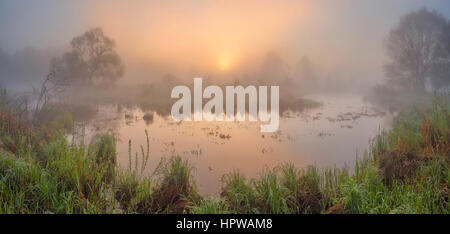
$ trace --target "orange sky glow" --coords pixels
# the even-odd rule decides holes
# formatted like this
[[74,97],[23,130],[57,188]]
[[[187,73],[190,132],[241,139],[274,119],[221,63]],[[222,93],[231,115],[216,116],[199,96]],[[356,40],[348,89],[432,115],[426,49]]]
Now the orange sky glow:
[[287,34],[291,28],[300,24],[306,18],[308,5],[301,1],[293,1],[286,4],[279,4],[275,1],[205,1],[194,4],[183,1],[152,2],[136,1],[126,3],[114,1],[108,4],[98,4],[93,12],[92,17],[118,43],[118,47],[122,54],[161,61],[175,61],[179,64],[190,66],[223,70],[227,70],[251,58],[266,53],[266,48],[273,48]]

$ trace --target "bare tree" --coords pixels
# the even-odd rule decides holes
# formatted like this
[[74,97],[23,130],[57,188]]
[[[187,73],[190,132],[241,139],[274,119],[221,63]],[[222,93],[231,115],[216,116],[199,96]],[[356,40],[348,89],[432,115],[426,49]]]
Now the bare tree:
[[65,53],[60,57],[55,57],[51,59],[49,72],[40,89],[36,92],[38,97],[35,108],[35,113],[49,102],[53,98],[61,94],[70,86],[108,86],[112,85],[123,76],[124,70],[124,66],[119,55],[115,50],[115,44],[113,40],[105,36],[101,28],[94,28],[89,30],[80,36],[74,37],[71,43],[71,50]]
[[435,11],[429,11],[425,7],[416,12],[413,12],[402,17],[398,26],[391,31],[386,42],[386,49],[390,62],[386,64],[385,71],[387,77],[395,84],[401,87],[406,87],[413,90],[421,92],[425,91],[425,82],[428,77],[433,82],[436,77],[436,71],[446,64],[441,62],[449,59],[449,53],[442,53],[445,48],[444,36],[447,30],[448,24],[446,19]]
[[61,71],[64,67],[54,64],[60,62],[58,59],[52,59],[50,67],[50,71],[46,78],[42,84],[40,89],[38,90],[35,89],[34,91],[37,95],[37,99],[35,107],[35,113],[42,109],[51,99],[57,96],[63,92],[69,85],[69,77],[64,77],[60,74],[68,74]]

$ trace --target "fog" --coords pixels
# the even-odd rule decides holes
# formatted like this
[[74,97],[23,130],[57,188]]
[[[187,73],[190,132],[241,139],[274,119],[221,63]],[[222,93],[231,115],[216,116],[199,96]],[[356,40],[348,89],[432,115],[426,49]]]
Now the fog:
[[[239,168],[247,178],[254,178],[264,167],[273,168],[283,162],[292,162],[296,167],[303,168],[309,165],[344,168],[370,153],[374,137],[393,127],[400,113],[412,106],[426,106],[446,88],[448,101],[450,86],[450,5],[448,0],[218,0],[129,1],[119,0],[0,0],[0,111],[12,111],[25,126],[61,131],[73,144],[91,142],[95,146],[99,136],[107,136],[114,140],[118,168],[131,167],[131,154],[144,152],[145,145],[150,156],[149,168],[142,162],[141,174],[152,176],[161,158],[177,155],[195,164],[199,191],[203,194],[212,194],[220,190],[222,175]],[[266,114],[261,105],[261,90],[250,86],[251,95],[242,94],[232,101],[224,85],[278,86],[267,95],[270,121],[256,118],[258,114],[243,109],[257,106],[260,113]],[[207,118],[219,113],[221,104],[231,116],[240,116],[235,121]],[[170,97],[175,86],[185,85],[183,95]],[[177,109],[190,111],[178,122],[173,114]],[[275,128],[261,132],[261,126],[273,120]],[[193,78],[202,78],[203,87],[194,89]],[[214,97],[202,93],[211,85],[215,85]],[[215,107],[203,108],[218,95]],[[232,109],[234,103],[244,103],[243,108]],[[173,104],[181,99],[182,107]],[[137,155],[133,162],[139,168]],[[190,121],[192,115],[200,121]]]
[[61,53],[67,49],[72,38],[93,27],[101,27],[109,37],[115,40],[118,52],[124,61],[126,72],[118,84],[131,84],[150,83],[160,79],[167,74],[171,74],[179,79],[190,80],[194,77],[212,78],[221,81],[248,80],[260,80],[269,55],[279,57],[281,68],[272,72],[295,79],[299,77],[298,68],[300,62],[305,56],[311,62],[316,77],[336,89],[338,84],[348,91],[362,91],[383,80],[383,70],[384,56],[383,43],[389,31],[398,21],[401,15],[425,6],[430,9],[437,9],[447,18],[450,13],[450,4],[445,0],[359,1],[355,0],[333,1],[266,1],[139,1],[125,2],[116,0],[86,1],[58,1],[54,0],[32,1],[0,1],[0,44],[1,78],[3,85],[12,85],[17,82],[23,85],[37,84],[44,79],[50,58]]

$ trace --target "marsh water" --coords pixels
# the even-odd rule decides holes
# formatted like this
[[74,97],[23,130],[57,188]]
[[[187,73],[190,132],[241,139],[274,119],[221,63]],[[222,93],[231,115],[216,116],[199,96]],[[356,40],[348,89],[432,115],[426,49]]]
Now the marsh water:
[[[86,127],[87,136],[92,136],[98,133],[106,131],[114,132],[118,140],[117,146],[119,167],[127,169],[130,163],[129,150],[129,140],[131,140],[131,163],[134,169],[136,151],[141,155],[141,144],[146,150],[147,140],[144,130],[148,130],[150,154],[148,164],[143,174],[149,175],[155,168],[162,157],[169,157],[173,155],[178,155],[188,160],[195,168],[193,172],[196,183],[200,193],[205,195],[219,193],[221,186],[221,177],[225,174],[237,169],[248,178],[254,177],[267,168],[272,168],[284,162],[290,162],[301,168],[311,165],[316,165],[322,167],[353,167],[356,158],[363,156],[372,138],[382,129],[387,129],[393,116],[363,101],[362,97],[354,95],[326,96],[320,95],[307,97],[321,103],[319,107],[305,110],[301,112],[287,112],[282,115],[280,121],[279,131],[272,133],[260,133],[260,122],[174,122],[170,116],[163,116],[151,111],[143,111],[138,108],[121,108],[116,105],[105,105],[99,106],[97,115]],[[150,118],[143,117],[146,113],[150,113]],[[138,164],[142,163],[139,157]]]

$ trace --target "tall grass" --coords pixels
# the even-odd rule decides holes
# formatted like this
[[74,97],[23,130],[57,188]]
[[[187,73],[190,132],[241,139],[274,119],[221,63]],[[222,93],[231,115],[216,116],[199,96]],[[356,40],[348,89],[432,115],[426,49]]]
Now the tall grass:
[[108,178],[108,165],[97,161],[94,152],[96,151],[91,148],[86,152],[82,152],[74,148],[70,148],[65,139],[62,138],[51,142],[45,146],[42,150],[46,153],[47,157],[45,161],[37,161],[32,152],[27,156],[5,156],[5,153],[0,153],[0,175],[1,179],[0,184],[0,202],[2,205],[1,213],[99,213],[104,212],[109,201],[105,198],[108,191],[106,184],[106,178]]
[[196,214],[226,214],[230,213],[228,203],[223,199],[212,197],[208,197],[204,199],[203,199],[197,204],[191,207],[191,213]]
[[221,196],[225,198],[229,204],[230,210],[235,213],[253,213],[255,205],[255,191],[246,180],[244,176],[236,169],[233,173],[225,174],[222,178],[222,182],[223,186]]
[[150,157],[148,132],[146,146],[140,146],[136,152],[131,151],[133,143],[129,142],[129,160],[128,171],[117,167],[116,137],[106,134],[97,136],[89,145],[85,146],[83,133],[79,142],[68,142],[65,135],[69,122],[74,120],[67,113],[46,125],[37,126],[17,116],[17,112],[8,105],[3,93],[0,100],[0,213],[188,213],[205,214],[228,213],[443,213],[450,214],[450,118],[448,102],[437,97],[430,106],[423,106],[403,111],[394,121],[391,130],[378,132],[364,158],[356,161],[354,172],[343,168],[319,168],[314,166],[298,169],[293,164],[285,163],[273,168],[262,171],[258,177],[248,180],[237,170],[223,176],[220,196],[202,198],[198,193],[193,177],[194,167],[187,161],[178,156],[162,159],[153,172],[146,169]]
[[356,162],[354,171],[350,172],[344,168],[319,169],[313,166],[301,170],[296,168],[291,164],[283,164],[279,167],[265,172],[261,176],[250,183],[246,183],[244,177],[238,173],[232,173],[225,177],[222,196],[229,206],[230,211],[236,213],[394,213],[450,213],[449,165],[450,145],[450,124],[449,103],[443,97],[437,97],[433,100],[432,105],[416,107],[401,112],[395,119],[391,131],[382,131],[375,137],[367,154],[361,159]]
[[275,214],[290,213],[287,204],[287,188],[282,185],[279,180],[275,172],[275,171],[268,170],[268,171],[262,173],[258,179],[251,181],[255,191],[255,198],[256,202],[257,210],[262,213],[271,213]]

